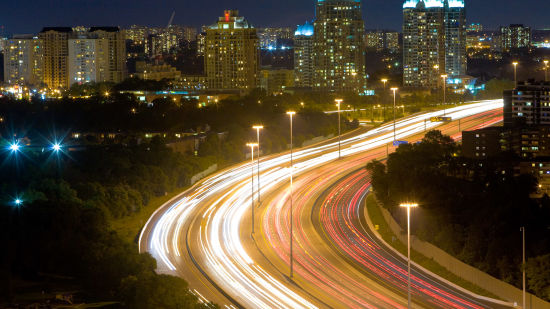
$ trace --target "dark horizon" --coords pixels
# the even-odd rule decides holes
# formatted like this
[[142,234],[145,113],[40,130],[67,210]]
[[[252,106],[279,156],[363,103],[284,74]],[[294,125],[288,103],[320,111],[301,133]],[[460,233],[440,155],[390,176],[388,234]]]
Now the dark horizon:
[[[4,12],[10,12],[9,16],[4,16],[2,35],[30,33],[37,33],[45,26],[86,26],[109,25],[124,27],[134,24],[149,26],[165,27],[173,11],[176,12],[173,24],[198,27],[214,23],[225,9],[236,9],[256,27],[292,27],[314,18],[314,0],[302,1],[282,0],[270,2],[266,1],[236,0],[232,1],[222,0],[213,1],[206,9],[201,2],[182,2],[174,0],[151,1],[139,0],[132,1],[82,0],[53,0],[36,3],[31,0],[6,2]],[[550,10],[550,1],[543,3],[539,0],[525,0],[520,2],[512,0],[493,1],[489,4],[487,0],[466,0],[467,23],[482,23],[487,30],[495,30],[499,25],[524,24],[535,29],[550,28],[550,20],[543,15]],[[402,0],[362,0],[363,13],[366,29],[387,29],[400,31],[402,22]]]

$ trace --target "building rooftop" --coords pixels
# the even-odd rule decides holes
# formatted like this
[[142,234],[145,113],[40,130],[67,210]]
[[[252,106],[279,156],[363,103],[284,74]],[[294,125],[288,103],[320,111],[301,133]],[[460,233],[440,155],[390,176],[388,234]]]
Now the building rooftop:
[[68,33],[73,31],[71,27],[44,27],[41,32],[41,33],[49,31],[66,32]]
[[404,4],[403,3],[403,8],[416,8],[420,5],[421,7],[422,5],[426,8],[441,8],[445,7],[446,2],[447,3],[449,8],[462,8],[466,5],[464,5],[464,0],[406,0]]
[[114,32],[118,32],[120,31],[119,27],[115,26],[96,26],[90,28],[89,32],[99,31]]
[[312,23],[308,22],[306,22],[306,23],[302,25],[298,25],[296,30],[295,32],[295,36],[313,36],[314,32],[314,27]]

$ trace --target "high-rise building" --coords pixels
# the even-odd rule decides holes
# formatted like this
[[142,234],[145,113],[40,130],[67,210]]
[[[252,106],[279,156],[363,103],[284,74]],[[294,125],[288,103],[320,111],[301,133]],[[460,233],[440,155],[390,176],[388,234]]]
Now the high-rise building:
[[399,33],[392,31],[384,31],[374,30],[372,31],[367,31],[365,35],[365,47],[369,50],[382,51],[386,50],[391,52],[395,52],[399,50]]
[[312,23],[306,22],[305,24],[297,27],[294,36],[294,63],[295,87],[306,87],[310,88],[313,87],[314,77],[313,57],[314,51],[314,27]]
[[517,49],[528,48],[531,46],[531,27],[525,27],[521,24],[512,24],[509,26],[500,28],[501,41],[501,45],[502,51],[506,51],[506,52]]
[[479,23],[473,23],[468,25],[466,31],[469,32],[482,32],[483,30],[483,25]]
[[98,81],[118,83],[124,80],[127,74],[126,61],[126,53],[125,34],[117,27],[91,27],[88,36],[98,39],[99,48],[96,48],[96,58],[98,62]]
[[360,0],[318,0],[316,6],[316,19],[314,23],[314,48],[313,63],[315,72],[314,77],[314,88],[321,91],[363,93],[366,89],[365,57],[363,36],[364,30]]
[[451,77],[465,75],[467,62],[466,53],[466,20],[463,0],[407,0],[403,6],[404,21],[403,26],[403,71],[404,85],[410,87],[436,88],[443,73]]
[[99,81],[97,76],[98,70],[99,59],[97,59],[97,50],[99,47],[99,39],[88,38],[86,35],[78,35],[74,38],[70,38],[68,41],[68,52],[69,84],[71,85],[75,83],[79,84]]
[[39,33],[38,37],[41,41],[43,45],[43,82],[50,88],[55,89],[62,88],[66,89],[70,86],[69,82],[68,67],[68,39],[73,30],[69,27],[46,27]]
[[259,40],[260,48],[265,49],[272,48],[278,45],[278,42],[282,40],[291,40],[293,37],[292,28],[260,28],[257,33]]
[[4,49],[4,82],[11,84],[26,84],[35,85],[39,84],[41,80],[42,64],[42,47],[38,38],[30,34],[28,35],[16,35],[12,38],[6,41],[6,45]]
[[521,123],[529,126],[550,125],[550,82],[543,82],[527,81],[525,82],[519,82],[515,90],[504,91],[504,106],[503,110],[504,122],[504,127],[511,127]]
[[206,30],[205,59],[205,67],[208,83],[208,88],[213,89],[237,89],[249,91],[257,87],[259,78],[259,45],[256,30],[244,17],[238,16],[238,11],[234,10],[227,10],[217,23],[211,26]]

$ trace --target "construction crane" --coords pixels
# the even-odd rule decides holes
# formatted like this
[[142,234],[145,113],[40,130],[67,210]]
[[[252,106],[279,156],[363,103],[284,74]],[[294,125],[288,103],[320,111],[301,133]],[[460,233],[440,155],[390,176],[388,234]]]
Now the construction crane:
[[169,28],[172,24],[175,14],[175,9],[172,13],[168,23],[167,28]]

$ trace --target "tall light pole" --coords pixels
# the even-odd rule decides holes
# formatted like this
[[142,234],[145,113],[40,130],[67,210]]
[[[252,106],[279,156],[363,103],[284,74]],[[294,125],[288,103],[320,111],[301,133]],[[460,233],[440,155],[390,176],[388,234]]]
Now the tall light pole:
[[256,129],[257,137],[258,150],[257,161],[257,169],[258,187],[257,191],[258,199],[258,205],[262,204],[261,203],[260,194],[260,138],[259,131],[264,128],[262,125],[256,125],[252,127],[254,128],[252,129]]
[[518,63],[519,62],[515,61],[512,63],[514,67],[514,79],[515,87],[517,87],[517,67]]
[[446,116],[446,80],[448,76],[449,75],[444,74],[440,76],[443,80],[443,102],[444,112],[444,116]]
[[340,117],[340,106],[343,101],[342,99],[335,99],[336,104],[338,108],[338,151],[339,159],[341,156],[341,136]]
[[391,89],[393,92],[393,124],[394,140],[395,143],[396,139],[396,117],[395,113],[396,103],[396,91],[399,89],[395,87],[391,88]]
[[400,204],[401,207],[405,207],[407,210],[407,241],[408,263],[408,308],[410,309],[411,307],[411,268],[410,247],[410,212],[411,208],[418,207],[418,203],[404,203]]
[[520,230],[522,233],[522,273],[523,289],[522,293],[523,303],[523,309],[526,309],[526,276],[525,267],[526,269],[525,260],[525,227],[521,227]]
[[549,60],[544,60],[543,63],[544,63],[545,77],[545,81],[548,81],[548,68]]
[[290,117],[290,278],[294,277],[293,276],[293,186],[292,188],[293,182],[293,125],[293,117],[296,113],[293,111],[288,111],[287,113]]
[[255,236],[254,235],[254,184],[254,147],[258,147],[258,144],[254,143],[247,143],[247,144],[251,149],[251,220],[252,224],[251,237]]
[[[383,91],[384,95],[386,94],[385,90],[386,88],[386,84],[388,81],[388,79],[384,78],[385,79],[381,79],[381,80],[383,84]],[[384,117],[383,121],[385,120],[386,112],[386,106],[384,102],[382,102],[384,107],[384,112],[383,119]]]

